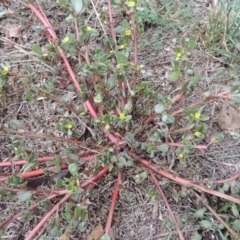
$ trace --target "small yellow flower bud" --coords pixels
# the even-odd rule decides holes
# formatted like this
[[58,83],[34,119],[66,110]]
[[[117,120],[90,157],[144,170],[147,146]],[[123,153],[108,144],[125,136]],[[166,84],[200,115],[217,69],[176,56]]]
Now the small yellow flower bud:
[[124,45],[120,45],[120,48],[123,49],[126,47]]
[[134,5],[136,5],[134,1],[130,1],[128,4],[128,6],[132,8],[136,6]]
[[10,69],[10,67],[8,66],[4,66],[2,73],[2,75],[5,75],[3,76],[7,75]]
[[197,131],[196,133],[195,131],[194,135],[197,137],[201,137],[202,135],[202,133]]
[[198,111],[196,114],[195,112],[195,118],[196,120],[200,119],[201,115]]
[[70,129],[74,126],[70,123],[69,123],[64,126],[68,129]]
[[126,114],[121,113],[119,117],[120,120],[124,120],[126,116],[124,115]]
[[64,43],[69,43],[70,41],[69,37],[65,37],[63,40]]
[[182,55],[179,51],[176,55],[177,58],[180,58]]
[[184,158],[184,154],[181,153],[178,155],[179,159],[183,159]]
[[92,28],[91,27],[87,27],[87,31],[90,32],[92,31]]
[[131,36],[131,30],[126,30],[125,33],[126,36]]

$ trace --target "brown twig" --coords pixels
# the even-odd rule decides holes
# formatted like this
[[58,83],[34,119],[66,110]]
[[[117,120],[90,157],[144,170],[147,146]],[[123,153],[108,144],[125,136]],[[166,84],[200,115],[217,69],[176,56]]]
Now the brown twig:
[[168,64],[172,62],[171,60],[167,60],[169,61],[165,61],[159,62],[155,64],[150,66],[151,67],[153,67],[163,65]]
[[51,100],[56,102],[64,106],[65,108],[74,113],[78,116],[79,115],[79,111],[78,111],[71,106],[72,105],[67,104],[63,101],[62,101],[55,96],[49,93],[45,92],[43,95],[48,98],[51,99]]
[[179,236],[180,240],[184,240],[184,238],[181,231],[179,227],[176,219],[172,211],[170,206],[164,193],[156,178],[152,172],[150,172],[151,177],[154,183],[163,199],[167,207],[171,217],[174,223]]
[[[49,136],[41,134],[30,133],[26,132],[20,132],[16,130],[11,129],[4,127],[1,128],[1,130],[7,133],[11,133],[21,135],[19,136],[24,136],[29,138],[33,138],[44,139],[58,141],[67,142],[79,145],[81,148],[81,146],[85,146],[86,142],[77,140],[64,138],[61,137]],[[103,149],[103,147],[95,144],[94,143],[90,143],[87,145],[97,148]]]

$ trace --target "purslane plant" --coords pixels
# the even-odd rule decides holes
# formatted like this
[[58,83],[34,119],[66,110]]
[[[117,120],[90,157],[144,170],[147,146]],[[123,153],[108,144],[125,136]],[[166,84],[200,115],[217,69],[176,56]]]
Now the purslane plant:
[[[81,193],[83,189],[91,190],[96,182],[110,172],[118,176],[102,239],[109,239],[112,234],[111,227],[114,209],[124,177],[124,173],[130,167],[140,164],[149,172],[160,193],[165,195],[156,181],[157,175],[167,178],[194,191],[201,191],[240,204],[239,199],[206,187],[209,182],[196,182],[178,177],[177,173],[152,163],[152,159],[157,155],[166,156],[172,166],[177,158],[184,165],[188,158],[188,154],[198,150],[205,151],[209,146],[222,140],[223,134],[215,135],[207,145],[202,145],[201,141],[207,131],[207,122],[209,118],[205,113],[206,103],[221,100],[227,101],[234,100],[238,102],[240,89],[236,88],[215,94],[208,92],[201,92],[201,99],[190,104],[186,104],[186,99],[194,95],[197,85],[201,80],[200,76],[196,75],[187,54],[198,45],[193,34],[182,40],[182,46],[177,47],[172,65],[173,69],[171,80],[179,82],[179,88],[171,94],[159,98],[149,82],[139,82],[138,78],[143,68],[138,61],[138,47],[142,24],[141,19],[135,17],[137,12],[141,10],[141,1],[134,1],[108,0],[108,19],[102,19],[95,7],[93,1],[91,6],[101,24],[104,35],[101,42],[103,47],[92,52],[89,47],[98,35],[99,30],[84,25],[82,14],[87,6],[81,1],[72,0],[70,5],[68,1],[61,1],[61,6],[69,9],[70,13],[68,20],[73,21],[76,31],[76,36],[68,34],[60,41],[39,3],[38,8],[31,4],[26,5],[38,18],[46,28],[47,36],[51,43],[46,45],[46,51],[44,55],[40,46],[34,45],[33,49],[43,61],[55,57],[51,62],[54,66],[56,60],[64,63],[76,91],[85,104],[81,110],[64,103],[64,107],[76,114],[88,114],[93,125],[102,131],[108,141],[102,138],[102,144],[84,143],[83,152],[80,154],[73,150],[68,152],[67,156],[41,157],[36,156],[32,159],[24,149],[24,145],[20,140],[15,141],[18,159],[16,165],[24,165],[26,173],[20,174],[14,174],[10,177],[1,177],[0,182],[6,181],[11,186],[24,186],[24,179],[42,175],[51,171],[58,173],[66,167],[72,176],[64,182],[58,181],[56,186],[67,189],[54,191],[47,199],[66,194],[31,232],[26,239],[32,239],[36,233],[56,211],[72,197],[77,197],[79,201],[83,201]],[[72,222],[65,232],[55,224],[51,224],[51,235],[68,235],[74,228],[84,232],[84,224],[88,218],[84,209],[69,205],[63,215],[64,219]],[[68,137],[74,137],[74,122],[65,120],[58,123],[58,130],[63,132]],[[42,136],[32,133],[22,133],[23,136],[30,137],[52,139],[80,144],[80,140],[65,138],[57,138],[53,136]],[[115,26],[112,15],[112,9],[123,10],[128,17]],[[42,87],[38,93],[59,102],[54,95],[54,89],[50,84]],[[83,173],[79,171],[80,167],[84,162],[97,160],[97,166],[90,172]],[[42,195],[42,191],[31,191],[23,192],[19,189],[19,201],[28,201],[34,193]],[[173,130],[169,130],[169,124],[174,125],[177,117],[184,117],[186,125]],[[30,170],[35,166],[33,160],[45,163],[48,168],[36,170]],[[19,134],[19,132],[10,128],[5,123],[0,130],[10,134]],[[12,187],[1,186],[2,191],[6,194],[18,191]],[[10,66],[4,65],[1,74],[8,77]],[[180,239],[184,239],[175,219],[172,219],[175,225]],[[111,36],[107,35],[104,24],[109,24]],[[149,159],[144,159],[139,156],[138,151],[143,152]],[[148,131],[143,141],[139,137],[144,131]],[[14,218],[14,217],[2,224],[2,229]],[[4,162],[1,166],[10,166],[11,162]],[[238,178],[240,174],[236,174],[231,180]],[[139,177],[146,178],[145,172]],[[70,60],[76,64],[70,66]],[[230,230],[235,238],[235,232]],[[154,123],[154,128],[149,124]],[[20,123],[17,128],[22,128]]]

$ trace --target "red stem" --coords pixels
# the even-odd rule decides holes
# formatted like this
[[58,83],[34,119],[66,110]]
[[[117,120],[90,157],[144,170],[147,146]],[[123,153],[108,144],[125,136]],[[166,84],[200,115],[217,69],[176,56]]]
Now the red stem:
[[[27,178],[34,177],[45,174],[44,170],[40,169],[36,170],[33,171],[20,174],[18,175],[21,176],[23,178]],[[0,182],[3,182],[7,180],[7,177],[2,177],[4,178],[0,178]],[[68,168],[68,165],[63,165],[62,164],[61,169],[65,169]],[[50,171],[52,170],[56,167],[54,166],[50,167],[46,169]]]
[[[233,176],[229,178],[221,180],[214,181],[214,183],[219,184],[221,184],[229,182],[234,180],[238,178],[240,178],[240,172],[237,173]],[[209,182],[209,180],[205,180],[201,181],[197,181],[199,182],[191,181],[193,183],[199,183],[197,184],[201,183],[208,184]]]
[[[57,36],[52,27],[46,16],[44,18],[42,15],[32,4],[27,4],[27,8],[28,6],[38,17],[46,27],[51,35],[53,39],[52,39],[54,42],[57,38]],[[77,91],[81,93],[81,89],[79,84],[71,67],[63,51],[60,47],[61,46],[57,46],[59,53],[63,60],[66,66],[68,72],[77,90]],[[98,118],[98,116],[90,100],[85,101],[85,105],[88,110],[90,114],[93,118]],[[109,140],[113,142],[114,143],[118,142],[117,141],[116,137],[112,134],[108,134],[107,137],[108,135]],[[111,6],[110,0],[109,2],[110,6]]]
[[113,195],[110,208],[108,216],[106,225],[105,229],[105,233],[107,234],[111,234],[111,227],[114,211],[117,200],[119,193],[119,189],[122,182],[123,176],[122,172],[121,170],[118,174],[118,180],[117,180],[113,194]]
[[26,240],[32,240],[33,238],[42,226],[48,221],[55,211],[56,211],[60,208],[62,204],[66,202],[72,195],[72,193],[69,193],[65,195],[65,197],[54,206],[42,219],[34,228],[30,233],[25,239]]
[[240,199],[238,198],[236,198],[214,190],[205,188],[205,187],[198,184],[190,181],[173,175],[173,174],[166,172],[162,170],[156,170],[160,167],[149,162],[144,159],[141,159],[139,156],[132,152],[128,151],[128,154],[132,157],[134,158],[140,163],[149,169],[150,169],[164,177],[169,179],[183,186],[188,187],[192,187],[201,191],[214,195],[233,202],[240,204]]
[[112,9],[111,2],[112,1],[108,0],[108,12],[110,27],[112,37],[115,43],[115,48],[117,44],[116,36],[114,28],[112,14]]
[[107,173],[108,173],[109,169],[108,166],[105,166],[98,174],[92,177],[88,180],[82,184],[81,183],[81,188],[85,188],[87,187],[94,182],[96,182],[100,179]]
[[[126,104],[126,97],[122,96],[121,103],[123,108]],[[123,82],[122,81],[121,87],[123,92],[125,93],[126,89],[125,83]]]
[[[20,160],[18,161],[14,161],[2,162],[0,163],[0,167],[6,167],[14,165],[16,166],[21,165],[27,164],[29,162],[25,160]],[[40,157],[36,160],[40,162],[44,162],[52,160],[57,156],[46,156],[44,157]],[[95,155],[89,155],[91,156],[81,157],[80,160],[83,161],[89,161],[94,159],[95,157]],[[64,160],[65,160],[70,157],[68,156],[62,156],[61,159]]]
[[180,239],[183,240],[184,240],[184,238],[181,231],[179,227],[176,219],[175,216],[172,211],[170,206],[164,193],[156,178],[153,173],[150,173],[152,179],[159,192],[165,203],[168,209],[169,213],[171,216],[172,220],[173,220],[177,231]]

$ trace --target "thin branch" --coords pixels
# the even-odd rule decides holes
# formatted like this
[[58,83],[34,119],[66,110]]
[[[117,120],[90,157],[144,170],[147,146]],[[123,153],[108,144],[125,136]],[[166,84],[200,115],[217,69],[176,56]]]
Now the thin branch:
[[184,240],[184,238],[180,229],[177,222],[175,217],[168,202],[166,197],[163,191],[156,178],[152,172],[150,172],[151,177],[154,183],[163,199],[167,207],[172,219],[173,220],[177,231],[179,236],[180,240]]
[[100,179],[107,173],[108,173],[109,169],[108,166],[105,166],[99,173],[92,177],[88,180],[85,182],[81,184],[81,188],[85,188],[87,187],[94,182],[96,182]]
[[[44,139],[58,141],[67,142],[79,145],[82,148],[87,148],[83,146],[87,145],[86,144],[86,142],[77,140],[64,138],[60,137],[50,136],[42,134],[38,134],[25,132],[19,132],[19,131],[4,127],[3,126],[0,130],[1,130],[7,133],[12,133],[24,136],[29,138]],[[93,146],[91,147],[103,149],[103,147],[95,144],[93,143],[88,143],[88,146]],[[96,152],[97,151],[93,150],[92,151]],[[88,149],[90,150],[92,149]],[[114,137],[113,138],[114,140]]]

